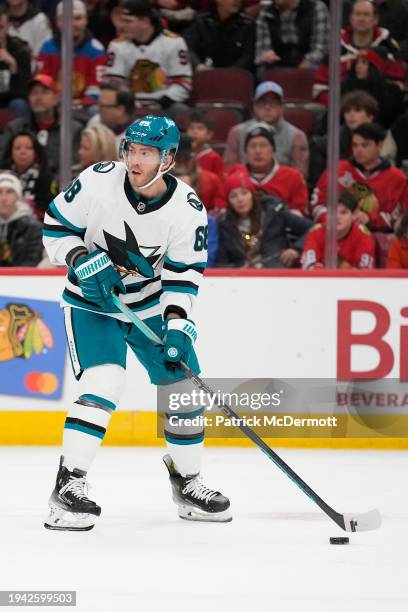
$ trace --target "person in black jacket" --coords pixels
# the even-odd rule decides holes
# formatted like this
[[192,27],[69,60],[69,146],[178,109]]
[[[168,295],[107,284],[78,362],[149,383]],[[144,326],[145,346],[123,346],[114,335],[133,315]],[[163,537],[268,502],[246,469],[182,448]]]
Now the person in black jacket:
[[[53,179],[58,180],[60,143],[60,119],[58,109],[59,96],[56,84],[52,77],[42,74],[37,74],[25,85],[28,92],[28,98],[30,109],[30,115],[26,118],[20,117],[8,123],[1,138],[0,157],[4,157],[4,153],[13,137],[24,129],[32,131],[36,135],[37,139],[46,149],[48,169],[52,172]],[[82,124],[72,119],[71,137],[72,135],[74,163],[78,160],[78,153]]]
[[53,182],[51,172],[47,169],[45,149],[38,141],[33,133],[28,130],[23,130],[13,136],[8,145],[1,163],[1,168],[12,170],[18,177],[22,184],[22,191],[25,201],[31,205],[37,217],[41,220],[44,218],[44,214],[55,194],[56,185]]
[[216,263],[216,267],[256,267],[279,268],[294,267],[298,264],[304,240],[312,222],[288,210],[286,205],[281,199],[274,196],[267,196],[259,200],[254,193],[254,188],[247,174],[242,171],[237,171],[228,176],[225,181],[225,189],[228,201],[228,209],[222,211],[218,220],[219,238],[219,248]]
[[28,45],[20,39],[8,35],[9,21],[6,8],[0,5],[0,108],[7,108],[19,115],[23,116],[27,114],[28,110],[28,106],[26,100],[26,87],[31,75],[31,66],[30,51]]
[[252,70],[254,59],[255,35],[255,21],[240,10],[242,2],[238,0],[216,0],[213,11],[197,16],[191,25],[184,31],[183,35],[190,52],[193,65],[197,70],[213,68],[238,68]]
[[22,190],[20,180],[10,172],[0,172],[0,267],[13,267],[22,266],[33,267],[38,265],[42,258],[43,247],[42,242],[42,225],[33,214],[29,206],[22,201]]

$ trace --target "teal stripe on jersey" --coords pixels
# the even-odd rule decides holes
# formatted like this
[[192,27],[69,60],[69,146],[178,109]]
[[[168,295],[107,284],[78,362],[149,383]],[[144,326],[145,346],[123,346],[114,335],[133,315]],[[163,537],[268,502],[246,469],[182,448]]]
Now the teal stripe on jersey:
[[[88,310],[92,312],[101,312],[96,306],[94,306],[80,295],[76,296],[72,291],[65,289],[61,297],[68,303],[75,307],[79,307],[82,309]],[[142,306],[138,306],[137,303],[127,304],[128,307],[133,311],[141,311],[146,310],[160,303],[160,298],[155,298],[149,301],[146,297]]]
[[204,434],[202,434],[202,436],[196,438],[190,439],[185,438],[185,439],[176,438],[172,438],[171,435],[166,432],[165,433],[165,439],[169,442],[176,445],[190,445],[195,444],[202,443],[204,439]]
[[176,292],[187,293],[194,295],[198,295],[198,289],[191,287],[174,286],[170,285],[165,285],[167,286],[163,287],[163,292],[166,291]]
[[43,231],[43,235],[47,237],[51,237],[60,238],[70,236],[75,236],[79,237],[78,235],[68,231],[67,232],[55,231],[44,229]]
[[99,396],[92,394],[84,394],[79,397],[82,398],[87,399],[101,404],[112,410],[115,410],[116,406],[114,403]]
[[187,269],[191,266],[198,267],[204,270],[206,267],[206,262],[202,262],[190,263],[191,264],[181,262],[177,262],[173,260],[166,256],[163,263],[167,263],[175,267],[182,269],[187,268]]
[[96,431],[76,423],[66,423],[65,425],[65,429],[71,429],[79,431],[93,436],[102,439],[104,438],[104,433]]
[[52,201],[49,207],[52,212],[59,221],[65,226],[69,228],[78,233],[85,233],[86,229],[87,228],[82,228],[75,225],[68,221],[58,210],[56,206],[55,201]]

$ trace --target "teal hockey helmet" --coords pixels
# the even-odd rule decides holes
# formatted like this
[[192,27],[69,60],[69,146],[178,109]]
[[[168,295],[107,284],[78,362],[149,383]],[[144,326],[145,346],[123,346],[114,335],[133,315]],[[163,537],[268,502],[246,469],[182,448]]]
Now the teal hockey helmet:
[[180,137],[180,132],[174,121],[168,117],[148,115],[132,123],[126,131],[123,144],[125,149],[128,144],[135,143],[155,147],[163,151],[176,153],[179,145]]
[[[178,149],[180,138],[180,133],[175,123],[171,118],[167,117],[151,115],[147,115],[131,124],[127,129],[124,137],[121,142],[119,154],[128,168],[128,153],[129,145],[133,143],[157,148],[160,152],[160,163],[158,167],[156,175],[145,185],[139,189],[146,189],[164,174],[170,171],[174,167],[175,157]],[[164,170],[164,167],[168,162],[170,152],[173,157],[171,165]]]

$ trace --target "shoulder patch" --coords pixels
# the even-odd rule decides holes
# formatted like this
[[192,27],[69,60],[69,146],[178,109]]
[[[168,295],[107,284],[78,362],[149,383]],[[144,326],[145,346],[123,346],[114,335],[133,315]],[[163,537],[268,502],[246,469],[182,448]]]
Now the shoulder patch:
[[203,209],[203,204],[199,199],[196,193],[194,192],[189,192],[187,195],[187,200],[188,204],[198,211],[202,211]]
[[107,173],[114,169],[116,164],[112,161],[108,161],[104,162],[100,162],[94,165],[93,167],[93,171],[97,173]]
[[172,31],[167,29],[163,29],[162,32],[165,36],[172,38],[179,38],[179,34],[176,33]]

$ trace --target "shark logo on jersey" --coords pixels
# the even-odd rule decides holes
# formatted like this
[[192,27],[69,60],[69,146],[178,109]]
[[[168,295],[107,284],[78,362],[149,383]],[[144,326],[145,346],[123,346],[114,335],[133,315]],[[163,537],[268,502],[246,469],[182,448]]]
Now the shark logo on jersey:
[[95,246],[109,255],[116,268],[121,272],[134,275],[139,274],[147,278],[153,278],[155,273],[154,268],[163,256],[159,252],[160,246],[154,246],[148,247],[139,245],[136,238],[128,224],[124,221],[126,240],[118,238],[103,230],[107,247],[106,249],[94,242]]
[[191,206],[197,210],[200,211],[204,208],[202,203],[194,192],[189,192],[187,196],[187,201],[190,205]]

